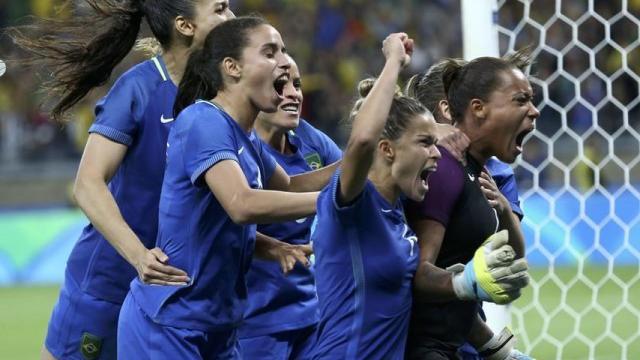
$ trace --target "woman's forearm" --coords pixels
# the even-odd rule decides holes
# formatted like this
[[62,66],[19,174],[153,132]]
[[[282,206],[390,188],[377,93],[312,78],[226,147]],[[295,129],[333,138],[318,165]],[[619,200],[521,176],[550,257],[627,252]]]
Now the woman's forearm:
[[296,193],[266,190],[261,190],[249,189],[235,199],[228,207],[228,212],[234,222],[241,224],[260,224],[278,222],[293,220],[316,214],[316,203],[319,192],[314,192]]
[[516,258],[521,258],[525,256],[525,245],[524,236],[522,232],[519,218],[508,208],[500,217],[501,229],[506,229],[509,234],[509,244],[514,250],[516,254]]
[[414,294],[419,300],[429,302],[445,302],[454,300],[458,300],[452,285],[452,273],[440,268],[429,262],[423,261],[419,266],[414,279]]
[[340,160],[332,164],[317,170],[290,177],[289,191],[296,192],[308,192],[319,191],[326,186],[340,164]]
[[105,182],[101,179],[87,179],[79,177],[74,184],[74,195],[79,206],[93,225],[116,250],[119,254],[135,267],[136,259],[144,253],[146,249],[140,240],[123,218],[119,209],[114,199]]

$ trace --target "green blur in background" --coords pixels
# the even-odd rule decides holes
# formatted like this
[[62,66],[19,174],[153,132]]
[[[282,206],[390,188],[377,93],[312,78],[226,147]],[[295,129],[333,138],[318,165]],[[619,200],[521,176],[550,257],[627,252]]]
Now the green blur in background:
[[[640,282],[638,278],[638,269],[634,267],[616,267],[613,271],[618,279],[631,285],[626,293],[617,285],[617,281],[606,277],[608,273],[606,267],[590,267],[584,269],[584,277],[599,285],[597,289],[582,285],[580,280],[565,293],[549,279],[550,275],[565,284],[575,280],[578,268],[558,268],[553,271],[546,269],[532,269],[533,283],[514,305],[513,328],[519,338],[519,349],[524,350],[530,345],[532,355],[539,360],[555,358],[559,355],[565,360],[593,359],[604,360],[634,359],[633,354],[640,354],[639,314],[631,312],[628,308],[640,308]],[[39,355],[51,310],[57,299],[58,286],[42,287],[0,287],[0,340],[1,358],[7,360],[36,359]],[[563,296],[567,296],[564,303],[570,304],[576,318],[564,309],[545,323],[544,318],[560,307]],[[583,341],[574,339],[562,345],[574,332],[577,327],[587,338]],[[622,348],[615,340],[630,343],[628,354],[622,354]],[[552,342],[545,340],[529,343],[544,334],[557,339]],[[600,313],[598,308],[614,314],[610,320]],[[537,302],[533,302],[534,291],[539,291]],[[523,338],[523,329],[530,339]],[[608,327],[612,330],[610,335],[606,335]],[[588,348],[593,345],[593,352]],[[545,280],[542,286],[537,285]]]

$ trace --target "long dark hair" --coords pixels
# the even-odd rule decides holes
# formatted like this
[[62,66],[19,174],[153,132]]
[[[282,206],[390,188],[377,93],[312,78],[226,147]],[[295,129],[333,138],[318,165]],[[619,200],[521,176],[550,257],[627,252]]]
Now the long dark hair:
[[[44,85],[47,96],[56,98],[50,114],[54,120],[61,121],[67,111],[82,99],[90,90],[107,82],[115,66],[123,60],[135,43],[141,25],[142,17],[146,18],[153,34],[163,46],[169,45],[172,39],[173,21],[179,14],[192,19],[195,14],[195,0],[84,0],[89,9],[80,9],[68,19],[63,20],[30,18],[32,24],[8,28],[7,33],[19,47],[28,53],[28,58],[19,61],[23,64],[40,67],[51,74],[52,79]],[[70,0],[66,6],[72,6]]]
[[260,16],[245,16],[229,20],[217,26],[207,35],[202,48],[193,52],[189,57],[185,71],[182,78],[174,105],[174,116],[198,99],[213,99],[223,87],[223,78],[221,72],[220,65],[225,58],[240,59],[243,50],[249,43],[248,31],[252,29],[268,23]]

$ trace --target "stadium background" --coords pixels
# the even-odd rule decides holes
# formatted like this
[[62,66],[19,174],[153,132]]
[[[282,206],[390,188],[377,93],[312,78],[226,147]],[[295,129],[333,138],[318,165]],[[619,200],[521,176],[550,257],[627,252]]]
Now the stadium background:
[[[528,243],[528,255],[535,281],[513,308],[513,329],[520,335],[520,347],[541,359],[634,359],[640,352],[640,170],[638,73],[640,69],[639,29],[640,1],[571,0],[501,0],[496,18],[499,25],[501,53],[530,44],[535,48],[536,62],[532,69],[537,104],[541,111],[536,134],[525,144],[525,153],[515,166],[526,215],[523,225]],[[62,126],[51,124],[39,106],[41,80],[31,71],[10,66],[0,83],[0,359],[36,358],[62,275],[66,258],[86,220],[70,201],[69,190],[92,116],[92,106],[107,88],[97,89],[74,110],[72,123]],[[462,57],[461,3],[455,0],[368,0],[230,0],[236,15],[259,11],[276,26],[303,71],[304,116],[343,145],[346,135],[340,123],[352,102],[356,82],[364,76],[376,73],[381,67],[380,42],[390,31],[408,31],[418,44],[408,75],[424,69],[444,56]],[[0,27],[18,24],[25,15],[66,17],[71,12],[59,9],[60,1],[44,0],[0,0]],[[4,36],[0,40],[0,59],[19,55]],[[112,77],[145,57],[140,53],[132,53]]]

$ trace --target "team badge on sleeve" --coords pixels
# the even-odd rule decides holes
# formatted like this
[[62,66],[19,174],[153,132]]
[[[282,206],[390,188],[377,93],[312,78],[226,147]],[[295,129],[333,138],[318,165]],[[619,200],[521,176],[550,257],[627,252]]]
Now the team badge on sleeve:
[[93,360],[98,359],[101,351],[102,339],[92,334],[85,332],[82,336],[80,345],[80,349],[84,359],[89,360]]

